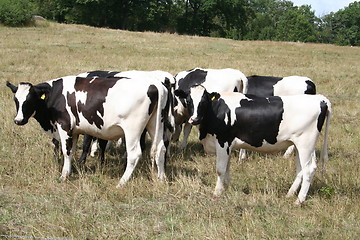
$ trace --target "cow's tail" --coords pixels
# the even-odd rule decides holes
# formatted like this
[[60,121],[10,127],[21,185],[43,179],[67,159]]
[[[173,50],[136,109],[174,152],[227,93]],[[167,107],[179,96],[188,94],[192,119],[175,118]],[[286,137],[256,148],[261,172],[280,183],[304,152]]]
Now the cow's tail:
[[328,99],[324,97],[323,101],[324,100],[327,106],[326,120],[324,137],[324,141],[321,153],[320,154],[320,159],[322,166],[321,171],[324,172],[325,170],[325,162],[329,161],[328,160],[328,136],[330,121],[332,113],[331,103]]
[[[161,180],[165,178],[165,158],[167,146],[165,142],[166,140],[167,125],[169,121],[169,115],[171,112],[171,105],[167,103],[170,101],[168,100],[169,96],[167,89],[159,80],[156,85],[158,89],[158,101],[156,115],[156,126],[155,135],[153,141],[152,151],[153,151],[152,161],[154,166],[154,161],[156,161],[158,169],[158,178]],[[173,124],[174,119],[170,119]]]

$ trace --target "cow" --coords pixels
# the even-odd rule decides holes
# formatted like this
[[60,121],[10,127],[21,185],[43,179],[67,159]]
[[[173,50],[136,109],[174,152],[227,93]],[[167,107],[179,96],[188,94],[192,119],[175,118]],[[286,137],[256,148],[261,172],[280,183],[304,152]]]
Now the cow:
[[248,88],[246,93],[249,94],[265,97],[270,96],[281,96],[303,94],[308,94],[312,95],[316,94],[316,87],[314,83],[310,78],[301,76],[276,77],[270,76],[265,76],[254,75],[250,76],[247,76],[248,82]]
[[246,95],[239,93],[209,93],[203,85],[193,86],[188,92],[176,89],[175,94],[186,102],[190,116],[189,123],[199,125],[200,139],[206,152],[216,153],[216,161],[217,181],[213,196],[220,196],[229,183],[230,179],[229,158],[232,149],[241,148],[264,153],[274,153],[284,149],[294,144],[297,152],[296,163],[296,170],[297,174],[294,182],[287,193],[287,197],[292,197],[302,184],[295,204],[299,205],[305,201],[316,167],[315,145],[326,119],[326,127],[324,137],[324,142],[320,158],[322,162],[328,158],[327,147],[328,131],[331,114],[331,102],[322,95],[298,95],[286,96],[258,97],[254,95]]
[[113,140],[122,137],[126,137],[127,164],[125,171],[116,187],[122,187],[130,178],[141,156],[140,137],[145,128],[148,132],[152,139],[151,155],[152,161],[156,161],[158,171],[157,175],[160,180],[165,179],[164,160],[166,149],[164,141],[164,125],[173,123],[173,117],[168,104],[168,89],[157,80],[144,81],[141,77],[85,78],[74,76],[68,76],[35,85],[27,82],[21,82],[17,87],[9,82],[5,83],[13,91],[17,112],[14,122],[18,125],[25,125],[30,117],[34,117],[45,131],[60,142],[64,158],[64,163],[60,179],[64,180],[71,174],[71,162],[79,134],[86,134],[106,140]]
[[[245,75],[241,71],[234,69],[229,68],[223,69],[209,69],[196,68],[186,71],[182,71],[175,75],[176,83],[175,89],[179,89],[183,91],[188,91],[192,86],[196,85],[201,84],[211,91],[222,92],[226,91],[227,92],[233,91],[238,92],[242,92],[246,93],[248,86],[248,81]],[[183,139],[180,148],[182,150],[186,148],[188,138],[191,131],[192,126],[188,122],[189,116],[185,102],[181,99],[177,99],[175,95],[175,100],[174,107],[176,128],[175,132],[173,136],[175,142],[179,137],[182,129],[181,127],[184,122]]]
[[[265,76],[253,75],[251,76],[247,76],[248,82],[247,94],[250,94],[263,97],[276,96],[281,96],[303,94],[309,94],[313,95],[316,94],[316,87],[314,83],[310,78],[301,76],[276,77],[270,76]],[[290,146],[286,151],[283,158],[289,158],[294,150],[294,146]],[[246,157],[246,151],[241,148],[239,158],[244,160]]]
[[[159,70],[153,71],[141,71],[137,70],[125,71],[111,71],[95,70],[97,71],[92,71],[81,73],[77,75],[78,77],[91,78],[99,77],[102,78],[125,77],[140,77],[145,80],[150,79],[155,79],[159,81],[165,85],[168,89],[168,98],[170,106],[171,112],[173,108],[173,93],[175,86],[175,79],[173,75],[167,72]],[[91,154],[93,157],[97,148],[97,144],[99,144],[99,157],[102,164],[104,161],[105,148],[106,148],[108,141],[101,139],[96,139],[89,135],[85,135],[83,143],[82,154],[79,160],[80,165],[86,163],[86,158],[89,152],[91,143],[94,139],[95,140],[93,145],[91,149]],[[167,150],[166,156],[170,155],[168,146],[171,139],[169,139],[173,132],[172,125],[165,125],[165,138],[166,138],[165,142]],[[145,144],[146,128],[141,136],[140,142],[142,153],[145,149]],[[117,145],[120,145],[122,142],[122,138],[120,138]]]

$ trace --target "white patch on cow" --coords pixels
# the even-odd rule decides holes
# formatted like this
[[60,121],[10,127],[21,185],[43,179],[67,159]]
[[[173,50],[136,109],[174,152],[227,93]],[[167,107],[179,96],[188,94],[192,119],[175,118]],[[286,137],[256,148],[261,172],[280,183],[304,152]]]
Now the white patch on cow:
[[80,103],[85,104],[87,99],[87,92],[79,91],[77,92],[76,93],[76,98],[77,102],[82,102]]
[[311,79],[307,77],[297,76],[288,76],[290,77],[285,77],[281,80],[279,81],[273,86],[274,90],[274,96],[282,96],[291,95],[304,94],[307,89],[307,85],[306,81],[311,81]]
[[205,92],[205,88],[203,86],[199,85],[200,86],[193,87],[190,89],[190,93],[193,103],[194,111],[192,116],[190,117],[189,122],[190,123],[191,123],[196,119],[198,118],[197,113],[197,109],[204,93]]
[[20,84],[17,91],[15,95],[15,97],[18,101],[19,105],[19,108],[17,114],[15,118],[16,121],[20,121],[23,120],[24,116],[23,117],[22,107],[29,93],[30,87],[30,85],[26,84]]

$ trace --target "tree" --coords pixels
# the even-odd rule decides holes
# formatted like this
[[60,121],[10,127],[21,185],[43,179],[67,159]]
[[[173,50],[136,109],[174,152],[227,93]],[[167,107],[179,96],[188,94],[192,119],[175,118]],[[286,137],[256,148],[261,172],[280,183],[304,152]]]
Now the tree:
[[23,26],[29,24],[29,23],[31,19],[33,6],[30,4],[32,3],[27,0],[0,0],[0,22],[8,26]]
[[354,2],[350,3],[348,7],[335,13],[331,13],[323,17],[321,27],[321,37],[324,42],[333,43],[340,45],[347,45],[360,46],[360,2]]
[[316,23],[316,18],[314,13],[309,5],[303,5],[300,7],[292,6],[288,6],[287,8],[281,16],[278,23],[276,27],[276,31],[277,35],[276,36],[277,40],[286,41],[316,42],[316,33],[315,29]]

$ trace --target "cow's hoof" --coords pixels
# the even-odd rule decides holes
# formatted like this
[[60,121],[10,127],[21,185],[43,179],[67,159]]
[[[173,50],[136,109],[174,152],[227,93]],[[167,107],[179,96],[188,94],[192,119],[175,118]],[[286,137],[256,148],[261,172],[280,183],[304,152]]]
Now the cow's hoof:
[[294,202],[294,206],[301,206],[303,202],[302,202],[298,199]]
[[286,198],[291,198],[295,196],[295,193],[291,192],[292,193],[287,193],[286,196]]
[[124,187],[125,183],[124,183],[120,181],[117,185],[116,188],[119,189],[120,189]]
[[60,176],[59,178],[59,182],[65,182],[67,178],[66,176]]

